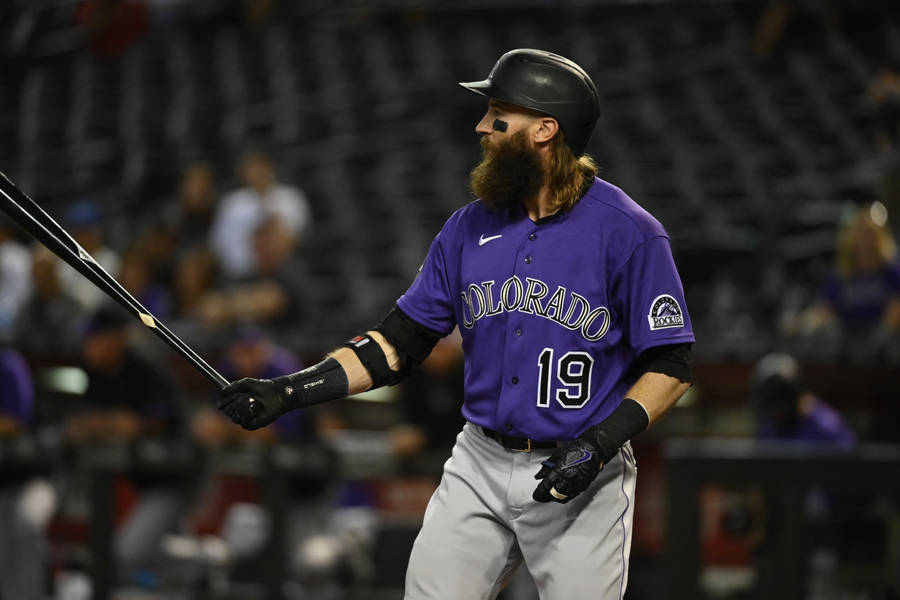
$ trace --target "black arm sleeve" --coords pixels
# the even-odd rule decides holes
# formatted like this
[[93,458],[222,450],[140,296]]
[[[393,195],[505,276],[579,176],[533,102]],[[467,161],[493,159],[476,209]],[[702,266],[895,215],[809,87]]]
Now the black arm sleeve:
[[[610,461],[621,446],[648,427],[649,423],[649,415],[640,403],[630,398],[625,398],[621,404],[600,424],[588,428],[580,437],[591,441],[598,449],[604,463]],[[650,372],[660,373],[676,378],[685,383],[693,383],[690,361],[691,343],[658,346],[648,349],[640,355],[636,367],[639,374]]]
[[657,346],[646,350],[639,356],[637,368],[640,374],[651,372],[661,373],[676,378],[685,383],[693,383],[693,377],[690,359],[692,344],[688,343]]

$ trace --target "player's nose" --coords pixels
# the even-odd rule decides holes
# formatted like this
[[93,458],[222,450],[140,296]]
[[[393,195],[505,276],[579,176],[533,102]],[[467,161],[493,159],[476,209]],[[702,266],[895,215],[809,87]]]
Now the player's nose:
[[475,130],[477,134],[482,135],[486,135],[492,133],[493,129],[490,121],[487,114],[478,122]]

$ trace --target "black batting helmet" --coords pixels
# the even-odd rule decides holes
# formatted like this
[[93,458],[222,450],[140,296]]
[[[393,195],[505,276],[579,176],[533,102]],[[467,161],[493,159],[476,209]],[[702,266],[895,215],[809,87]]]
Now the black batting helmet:
[[555,118],[564,132],[566,141],[576,156],[583,154],[601,113],[598,93],[591,79],[583,69],[571,60],[549,52],[533,49],[514,49],[502,55],[485,80],[474,82],[460,82],[461,86],[481,95],[539,111]]

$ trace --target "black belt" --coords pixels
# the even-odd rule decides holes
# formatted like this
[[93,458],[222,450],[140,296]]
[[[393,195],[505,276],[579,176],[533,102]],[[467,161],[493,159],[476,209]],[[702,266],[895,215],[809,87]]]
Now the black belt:
[[505,448],[516,451],[526,452],[530,452],[535,449],[541,449],[558,448],[557,442],[551,441],[535,441],[528,438],[524,438],[504,435],[482,426],[481,429],[486,436],[493,439]]

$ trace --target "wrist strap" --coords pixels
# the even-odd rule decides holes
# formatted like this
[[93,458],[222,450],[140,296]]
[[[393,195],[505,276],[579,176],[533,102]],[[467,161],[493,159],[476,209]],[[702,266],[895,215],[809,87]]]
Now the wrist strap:
[[649,416],[641,404],[630,398],[625,398],[621,404],[602,422],[589,428],[580,437],[594,444],[597,448],[604,463],[609,462],[623,445],[649,426]]
[[272,380],[277,384],[279,393],[286,409],[294,409],[346,397],[349,390],[349,382],[345,371],[338,361],[332,357],[328,357],[323,361],[313,366],[293,374],[279,377]]

